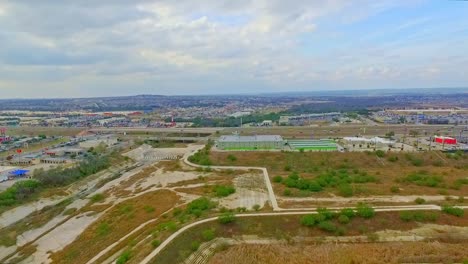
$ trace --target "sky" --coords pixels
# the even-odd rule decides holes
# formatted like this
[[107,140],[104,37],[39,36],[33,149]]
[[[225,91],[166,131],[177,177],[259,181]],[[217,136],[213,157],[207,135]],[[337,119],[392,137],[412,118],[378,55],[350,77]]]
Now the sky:
[[0,98],[39,98],[112,96],[146,94],[178,95],[256,93],[295,91],[428,88],[433,87],[468,87],[468,1],[412,0],[210,0],[183,0],[0,0]]

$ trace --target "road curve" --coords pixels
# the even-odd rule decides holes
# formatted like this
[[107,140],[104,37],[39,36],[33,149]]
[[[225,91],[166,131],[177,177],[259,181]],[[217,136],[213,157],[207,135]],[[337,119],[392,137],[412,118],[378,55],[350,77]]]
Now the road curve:
[[[204,219],[190,224],[180,229],[174,233],[170,236],[145,258],[140,264],[146,264],[150,263],[153,258],[158,254],[178,236],[187,230],[198,225],[205,223],[214,221],[218,219],[218,217],[212,217],[210,218]],[[431,205],[417,205],[413,206],[398,206],[378,207],[374,207],[376,212],[404,211],[425,210],[441,210],[441,206]],[[253,217],[272,216],[291,215],[295,215],[316,214],[316,211],[303,211],[299,212],[281,212],[263,213],[241,214],[236,214],[236,217]],[[329,209],[333,211],[337,211],[347,207],[336,207],[338,208]],[[459,206],[459,208],[468,209],[468,206]]]

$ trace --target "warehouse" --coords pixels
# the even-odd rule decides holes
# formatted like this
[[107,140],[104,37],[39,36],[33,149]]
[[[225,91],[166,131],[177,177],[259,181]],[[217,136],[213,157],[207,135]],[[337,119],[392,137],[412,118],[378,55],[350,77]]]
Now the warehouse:
[[217,148],[225,150],[262,150],[279,149],[283,149],[285,142],[281,136],[277,135],[263,135],[247,136],[231,135],[220,137],[217,143]]

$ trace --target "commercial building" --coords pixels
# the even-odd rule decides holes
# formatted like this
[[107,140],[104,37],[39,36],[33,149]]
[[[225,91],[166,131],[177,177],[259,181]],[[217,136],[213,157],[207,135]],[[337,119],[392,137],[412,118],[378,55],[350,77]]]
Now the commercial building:
[[309,123],[313,121],[330,121],[341,116],[341,113],[337,112],[331,112],[329,113],[305,114],[294,116],[280,116],[279,122],[278,120],[279,125],[304,125]]
[[456,145],[457,143],[457,139],[449,137],[440,136],[436,136],[434,139],[434,140],[436,143],[452,145]]
[[263,135],[247,136],[231,135],[226,136],[222,136],[217,142],[217,148],[225,150],[250,150],[273,149],[283,149],[285,142],[281,136],[277,135]]

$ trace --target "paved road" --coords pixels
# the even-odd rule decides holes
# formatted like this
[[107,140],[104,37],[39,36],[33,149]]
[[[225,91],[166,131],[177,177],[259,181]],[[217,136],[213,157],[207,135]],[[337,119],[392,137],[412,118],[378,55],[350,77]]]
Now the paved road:
[[[147,264],[168,245],[176,238],[181,234],[187,230],[198,225],[209,222],[216,221],[219,217],[213,217],[205,219],[190,224],[180,229],[174,233],[169,237],[158,247],[147,256],[140,264]],[[441,206],[431,205],[418,205],[414,206],[395,206],[384,208],[375,207],[375,211],[379,212],[392,211],[403,211],[426,210],[441,210]],[[297,215],[314,214],[318,212],[314,211],[302,211],[300,212],[282,212],[264,213],[242,214],[237,214],[236,217],[255,217],[270,216],[293,215]],[[339,207],[331,210],[340,210],[347,207]],[[460,206],[459,208],[468,209],[468,206]]]
[[205,147],[204,146],[200,146],[200,147],[184,155],[183,160],[187,165],[195,167],[204,168],[219,169],[230,170],[228,169],[235,170],[261,170],[264,176],[265,183],[268,191],[268,195],[271,203],[271,205],[274,211],[279,211],[283,210],[278,205],[268,173],[267,169],[266,168],[258,167],[236,166],[204,166],[192,163],[188,160],[189,156],[201,149]]

